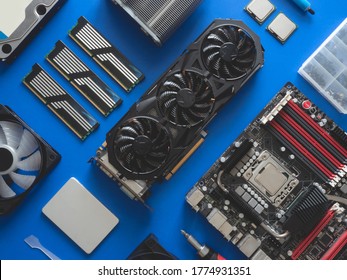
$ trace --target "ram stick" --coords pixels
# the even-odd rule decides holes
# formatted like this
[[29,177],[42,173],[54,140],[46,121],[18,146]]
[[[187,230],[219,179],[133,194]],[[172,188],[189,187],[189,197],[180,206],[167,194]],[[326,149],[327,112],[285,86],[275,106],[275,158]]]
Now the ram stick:
[[100,125],[80,104],[79,104],[44,70],[37,63],[33,67],[31,72],[24,78],[23,83],[58,117],[82,140],[83,140]]
[[128,92],[144,78],[144,76],[131,62],[102,35],[83,17],[80,17],[77,24],[69,33],[70,37],[84,50],[107,72]]
[[46,58],[51,64],[55,68],[80,92],[105,116],[109,115],[116,107],[122,103],[121,98],[116,94],[93,72],[62,42],[58,41],[56,44],[54,49],[50,52]]

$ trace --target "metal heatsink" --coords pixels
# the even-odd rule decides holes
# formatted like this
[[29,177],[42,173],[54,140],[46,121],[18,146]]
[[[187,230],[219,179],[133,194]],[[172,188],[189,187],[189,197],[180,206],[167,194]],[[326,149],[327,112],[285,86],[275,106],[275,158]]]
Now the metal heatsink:
[[115,4],[119,4],[124,10],[138,22],[145,33],[152,37],[155,43],[160,46],[172,35],[175,31],[193,12],[202,1],[203,0],[112,0]]

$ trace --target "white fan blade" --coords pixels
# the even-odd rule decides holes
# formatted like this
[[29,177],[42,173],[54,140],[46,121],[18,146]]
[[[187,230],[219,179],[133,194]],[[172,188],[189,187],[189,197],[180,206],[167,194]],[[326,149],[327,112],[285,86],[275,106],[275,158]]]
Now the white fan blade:
[[0,144],[7,144],[7,142],[5,134],[1,127],[0,128]]
[[20,187],[25,190],[26,190],[30,187],[31,187],[34,182],[36,178],[36,176],[26,175],[24,175],[12,172],[12,173],[9,174],[11,178],[14,182],[15,183]]
[[6,137],[7,143],[9,146],[15,149],[17,149],[21,140],[21,139],[23,132],[23,127],[20,125],[16,123],[4,121],[1,121],[0,124]]
[[42,160],[40,151],[39,150],[37,151],[29,157],[24,160],[20,161],[17,166],[19,169],[27,171],[39,171],[41,167],[41,162]]
[[0,197],[5,198],[11,198],[17,195],[16,194],[10,187],[9,187],[1,175],[0,177]]
[[31,155],[34,151],[38,149],[38,144],[35,138],[28,130],[24,130],[19,146],[17,150],[17,155],[19,159]]

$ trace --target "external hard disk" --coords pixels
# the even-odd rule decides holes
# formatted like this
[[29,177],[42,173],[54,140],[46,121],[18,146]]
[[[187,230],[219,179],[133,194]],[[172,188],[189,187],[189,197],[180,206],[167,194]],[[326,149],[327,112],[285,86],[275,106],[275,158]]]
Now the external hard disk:
[[66,0],[22,0],[10,1],[0,0],[0,61],[9,61],[17,56],[18,53],[33,36],[48,20],[61,6]]
[[75,178],[71,178],[58,192],[44,207],[42,210],[44,214],[68,236],[83,250],[88,254],[92,253],[96,247],[100,244],[119,222],[119,219],[112,213],[98,200]]

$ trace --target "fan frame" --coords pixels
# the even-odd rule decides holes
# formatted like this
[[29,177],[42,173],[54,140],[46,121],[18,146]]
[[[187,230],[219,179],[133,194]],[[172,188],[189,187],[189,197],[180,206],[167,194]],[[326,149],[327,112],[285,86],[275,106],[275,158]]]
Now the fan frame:
[[[147,179],[153,177],[155,173],[159,172],[166,163],[169,157],[172,147],[171,135],[167,128],[163,125],[157,120],[153,118],[146,116],[135,116],[137,117],[130,118],[125,121],[116,129],[110,132],[107,136],[107,143],[113,143],[108,147],[109,151],[109,160],[111,164],[123,171],[122,173],[125,177],[132,176],[136,175],[141,177],[141,179]],[[160,166],[153,170],[148,172],[140,173],[132,171],[125,167],[118,159],[116,152],[115,141],[119,131],[128,123],[136,119],[147,119],[154,122],[160,126],[164,130],[168,137],[169,150],[168,151],[165,159]]]
[[36,178],[32,185],[26,190],[22,193],[11,198],[4,198],[0,197],[0,215],[8,214],[10,212],[20,204],[24,199],[28,195],[44,176],[48,174],[58,163],[61,159],[61,155],[36,133],[32,130],[30,126],[23,121],[10,107],[6,106],[0,104],[0,121],[5,121],[17,123],[30,132],[35,138],[38,144],[42,159],[41,166],[39,173]]
[[[192,125],[184,125],[176,123],[171,120],[167,117],[166,116],[161,108],[159,101],[161,90],[164,86],[164,84],[166,80],[161,80],[160,85],[159,85],[156,93],[157,99],[157,108],[161,115],[172,125],[176,127],[190,128],[195,127],[202,123],[207,119],[210,118],[211,114],[213,113],[215,104],[215,100],[214,101],[210,109],[206,118],[199,121]],[[209,80],[203,75],[197,71],[193,69],[189,69],[185,72],[190,72],[200,76],[209,87],[211,91],[213,97],[216,99],[214,92],[213,88]],[[171,72],[165,77],[166,79],[172,77],[176,74],[183,74],[185,73],[181,70],[176,71]]]
[[[157,237],[153,234],[149,234],[134,250],[127,258],[127,260],[177,260],[177,257],[175,256],[171,253],[166,250],[159,242]],[[147,257],[152,256],[152,259]],[[161,258],[158,257],[161,256]]]
[[[253,69],[257,62],[257,50],[256,41],[254,36],[258,36],[250,30],[247,26],[242,27],[243,23],[241,21],[241,24],[232,24],[234,25],[228,24],[220,25],[210,30],[211,31],[207,34],[205,36],[202,40],[201,44],[200,49],[201,60],[204,66],[207,70],[208,71],[218,79],[223,79],[227,81],[233,81],[241,79],[250,74],[249,72],[253,71]],[[254,58],[253,63],[249,68],[250,70],[239,76],[234,78],[227,78],[221,77],[217,75],[210,71],[208,65],[207,67],[206,62],[203,57],[204,53],[203,52],[203,47],[205,44],[206,40],[208,40],[208,36],[220,28],[227,27],[230,26],[237,28],[235,29],[241,29],[253,42],[255,54]]]

